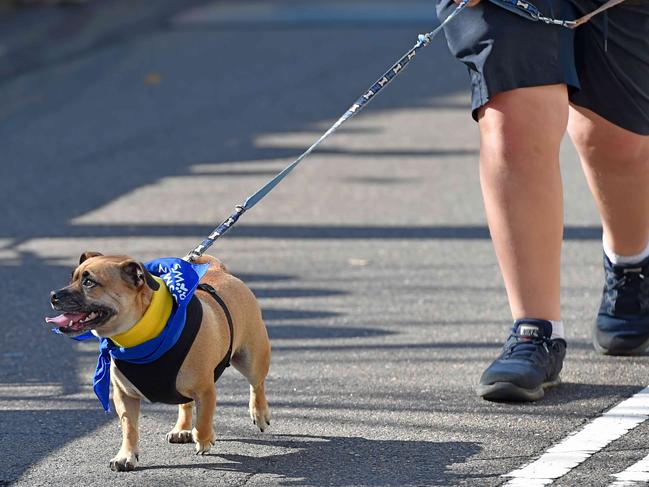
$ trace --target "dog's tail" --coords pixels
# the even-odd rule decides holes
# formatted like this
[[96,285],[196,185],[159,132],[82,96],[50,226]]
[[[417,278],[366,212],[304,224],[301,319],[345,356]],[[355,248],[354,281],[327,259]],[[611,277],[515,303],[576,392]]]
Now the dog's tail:
[[227,274],[231,274],[225,265],[217,258],[207,254],[203,254],[194,261],[194,263],[199,264],[208,264],[211,270],[212,269],[223,272]]

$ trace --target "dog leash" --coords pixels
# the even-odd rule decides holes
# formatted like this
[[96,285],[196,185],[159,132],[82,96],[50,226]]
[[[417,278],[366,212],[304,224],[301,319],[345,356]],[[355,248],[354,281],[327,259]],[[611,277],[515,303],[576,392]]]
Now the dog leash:
[[493,3],[512,12],[522,16],[528,20],[539,21],[549,24],[556,25],[568,28],[573,29],[589,21],[592,17],[609,9],[625,1],[626,0],[609,0],[593,11],[575,20],[568,20],[556,19],[552,17],[547,17],[541,14],[540,10],[536,6],[530,2],[522,0],[489,0]]
[[[182,258],[186,261],[192,262],[203,254],[214,242],[231,228],[245,212],[252,208],[274,188],[327,138],[336,131],[341,125],[361,111],[372,99],[399,74],[416,55],[418,50],[428,46],[432,40],[442,29],[450,21],[466,7],[470,0],[461,0],[448,17],[433,31],[423,34],[419,34],[415,45],[407,52],[362,95],[353,103],[341,117],[292,163],[287,166],[268,182],[245,200],[243,204],[236,206],[234,212],[220,224],[199,244]],[[604,4],[594,11],[576,20],[561,20],[543,16],[537,7],[531,3],[521,0],[489,0],[493,3],[533,21],[540,21],[569,28],[574,28],[586,22],[596,15],[624,1],[625,0],[609,0]]]
[[419,34],[415,45],[406,53],[387,71],[362,95],[352,104],[342,116],[305,151],[293,162],[287,166],[266,184],[246,199],[242,205],[237,205],[233,213],[209,234],[210,235],[186,255],[183,260],[191,262],[202,255],[216,240],[224,234],[235,224],[242,214],[253,207],[262,199],[307,157],[318,146],[344,123],[358,113],[386,86],[399,74],[416,55],[418,50],[427,46],[446,24],[468,5],[469,0],[462,0],[447,18],[433,31],[423,34]]

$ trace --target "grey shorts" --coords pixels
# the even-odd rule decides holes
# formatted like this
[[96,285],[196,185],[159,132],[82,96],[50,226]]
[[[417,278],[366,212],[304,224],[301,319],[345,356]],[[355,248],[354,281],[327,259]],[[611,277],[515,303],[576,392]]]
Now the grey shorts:
[[[474,7],[465,9],[444,28],[450,51],[468,67],[471,79],[473,117],[477,120],[477,110],[498,93],[518,88],[554,84],[567,84],[569,91],[570,103],[589,109],[613,123],[638,134],[649,135],[649,0],[630,0],[609,10],[574,30],[529,20],[493,4],[486,0]],[[602,2],[595,0],[533,0],[533,4],[546,16],[570,20],[596,9]],[[439,19],[445,19],[455,6],[452,0],[439,0],[437,7]]]

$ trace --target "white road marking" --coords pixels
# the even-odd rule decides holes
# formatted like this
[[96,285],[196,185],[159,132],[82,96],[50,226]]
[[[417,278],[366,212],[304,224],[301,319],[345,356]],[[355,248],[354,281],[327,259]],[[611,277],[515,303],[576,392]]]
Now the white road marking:
[[618,479],[609,486],[611,487],[631,487],[641,485],[646,485],[649,481],[649,456],[646,457],[629,467],[625,470],[616,474],[612,475]]
[[539,487],[547,485],[566,474],[585,460],[649,418],[649,386],[600,416],[546,451],[540,458],[526,466],[513,471],[503,476],[513,478],[504,486],[513,487]]

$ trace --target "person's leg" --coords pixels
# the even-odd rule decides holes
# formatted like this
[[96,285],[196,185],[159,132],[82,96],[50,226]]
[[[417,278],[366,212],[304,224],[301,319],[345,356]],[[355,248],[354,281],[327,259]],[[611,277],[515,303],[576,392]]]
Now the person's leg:
[[[497,256],[505,282],[514,324],[500,355],[483,373],[477,388],[478,395],[488,400],[537,400],[543,396],[545,387],[558,383],[566,347],[560,315],[560,256],[562,232],[562,192],[558,158],[560,142],[566,128],[568,113],[567,85],[574,89],[579,86],[573,52],[574,31],[524,19],[490,2],[483,1],[444,27],[450,51],[467,66],[471,77],[473,118],[479,122],[481,137],[480,174],[487,217]],[[564,0],[549,0],[543,6],[550,13],[567,18],[573,17],[572,7]],[[442,20],[455,6],[452,0],[438,0],[438,15]]]
[[646,247],[649,240],[649,136],[642,136],[617,126],[588,109],[573,105],[570,110],[569,132],[581,159],[582,166],[602,219],[604,243],[616,255],[629,256],[640,254]]
[[560,264],[563,223],[563,198],[559,159],[559,148],[568,120],[568,98],[566,86],[561,83],[513,90],[497,94],[479,110],[478,117],[481,137],[480,168],[481,184],[490,232],[505,284],[515,325],[501,355],[483,372],[477,391],[482,398],[494,400],[536,400],[544,396],[544,388],[557,383],[565,352],[565,343],[560,330],[553,330],[553,322],[560,321]]
[[630,355],[643,353],[649,345],[649,136],[637,134],[613,124],[594,112],[580,106],[573,106],[570,110],[569,132],[580,156],[585,174],[602,219],[605,254],[604,263],[606,277],[602,300],[593,331],[593,343],[598,352],[614,355]]
[[[644,353],[649,344],[649,3],[626,2],[608,11],[607,16],[598,16],[575,30],[575,63],[581,82],[581,87],[570,91],[571,105],[569,131],[581,158],[584,171],[601,215],[603,228],[605,281],[600,308],[593,329],[593,342],[596,349],[604,354],[625,355]],[[575,6],[583,12],[598,6],[597,0],[580,0]]]
[[486,212],[493,242],[504,280],[513,319],[532,317],[548,320],[560,320],[560,262],[563,225],[563,200],[559,158],[559,148],[568,120],[568,97],[565,85],[549,85],[514,90],[498,94],[479,110],[479,123],[481,138],[480,163],[480,176]]

